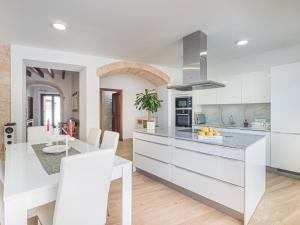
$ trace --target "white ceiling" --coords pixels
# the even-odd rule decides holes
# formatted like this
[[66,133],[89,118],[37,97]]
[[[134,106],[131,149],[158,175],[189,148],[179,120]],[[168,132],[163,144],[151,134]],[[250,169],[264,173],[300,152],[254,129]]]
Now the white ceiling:
[[[219,61],[288,46],[300,44],[300,0],[146,0],[18,0],[0,0],[0,40],[7,42],[47,48],[51,48],[103,56],[160,64],[180,66],[182,55],[181,37],[200,29],[208,34],[208,44],[209,60]],[[59,20],[67,23],[67,30],[62,32],[54,30],[51,26],[52,22]],[[249,39],[249,45],[245,47],[237,47],[233,42],[243,38]]]

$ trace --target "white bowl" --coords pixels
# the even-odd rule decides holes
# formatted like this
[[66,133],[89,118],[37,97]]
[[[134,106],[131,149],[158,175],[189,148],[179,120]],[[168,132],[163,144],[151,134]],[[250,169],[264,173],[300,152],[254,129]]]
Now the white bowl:
[[[50,146],[43,148],[43,150],[42,151],[46,153],[53,154],[58,154],[66,151],[66,145],[52,145],[54,146]],[[71,147],[67,148],[70,149],[70,148]]]

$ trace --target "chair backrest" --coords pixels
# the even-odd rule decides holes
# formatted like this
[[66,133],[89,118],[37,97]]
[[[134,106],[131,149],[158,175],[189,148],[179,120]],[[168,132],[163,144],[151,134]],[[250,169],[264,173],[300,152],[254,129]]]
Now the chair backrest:
[[114,150],[110,149],[107,151],[97,151],[63,158],[61,164],[61,172],[59,185],[53,220],[53,225],[65,225],[69,224],[76,225],[103,225],[106,223],[106,219],[108,196],[111,180],[114,158]]
[[104,134],[101,145],[100,144],[100,149],[114,149],[116,152],[117,148],[119,139],[119,133],[111,131],[104,131]]
[[32,142],[47,142],[47,131],[45,126],[32,126],[27,128],[27,141],[31,143]]
[[89,144],[94,146],[99,147],[101,134],[101,129],[95,128],[90,128],[87,140],[87,144],[88,142]]

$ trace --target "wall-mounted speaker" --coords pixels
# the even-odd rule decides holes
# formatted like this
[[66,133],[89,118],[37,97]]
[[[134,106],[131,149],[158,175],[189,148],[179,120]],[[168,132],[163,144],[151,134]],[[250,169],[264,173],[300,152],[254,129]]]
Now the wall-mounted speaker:
[[4,125],[4,142],[5,146],[16,143],[16,123],[8,123]]

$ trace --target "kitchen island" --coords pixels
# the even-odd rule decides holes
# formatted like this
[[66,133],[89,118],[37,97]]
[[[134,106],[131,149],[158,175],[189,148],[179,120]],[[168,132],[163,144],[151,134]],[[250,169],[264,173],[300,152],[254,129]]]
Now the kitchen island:
[[223,140],[199,140],[197,133],[172,129],[164,129],[160,128],[150,131],[143,129],[137,129],[133,134],[133,164],[138,169],[152,175],[177,189],[181,190],[185,193],[194,196],[208,204],[226,213],[244,221],[244,225],[248,223],[256,208],[265,190],[266,170],[266,136],[234,133],[221,133]]

